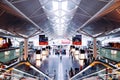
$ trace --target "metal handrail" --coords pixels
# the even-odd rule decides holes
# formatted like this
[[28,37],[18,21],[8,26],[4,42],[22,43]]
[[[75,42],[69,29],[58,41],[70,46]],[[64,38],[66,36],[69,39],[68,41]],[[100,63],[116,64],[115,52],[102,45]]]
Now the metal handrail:
[[98,64],[98,63],[103,65],[107,67],[108,68],[113,68],[113,66],[110,66],[106,64],[99,61],[95,61],[88,66],[75,75],[71,78],[69,79],[72,80],[76,77],[83,73],[85,71],[90,68],[96,64]]
[[[12,67],[15,66],[19,66],[23,64],[27,65],[42,75],[50,80],[52,80],[54,79],[49,77],[49,76],[42,72],[31,64],[30,62],[26,61],[21,61],[19,62],[18,60],[17,62],[9,66],[5,66],[7,67],[3,70],[16,70],[22,73],[25,73],[23,72],[22,72]],[[29,76],[33,76],[33,75],[26,73],[25,74],[31,75]],[[36,77],[35,75],[34,77]]]
[[105,71],[107,69],[104,69],[93,73],[86,76],[84,76],[76,80],[78,80],[83,79],[90,76],[94,75],[101,72]]
[[34,77],[38,78],[38,77],[30,74],[23,71],[21,71],[17,69],[13,68],[13,71],[19,72],[20,73],[25,74],[31,77],[33,77],[36,78]]
[[[98,71],[88,75],[82,77],[78,79],[75,80],[80,80],[93,75],[97,74],[106,70],[107,69],[103,69],[103,70]],[[106,74],[102,74],[98,76],[104,76],[112,74],[116,74],[114,73],[110,73]],[[114,69],[114,71],[116,71],[120,69],[119,67],[118,69]]]

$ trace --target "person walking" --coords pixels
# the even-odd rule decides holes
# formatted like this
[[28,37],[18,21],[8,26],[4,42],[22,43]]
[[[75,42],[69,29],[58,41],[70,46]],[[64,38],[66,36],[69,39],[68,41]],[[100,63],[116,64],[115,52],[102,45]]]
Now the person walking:
[[71,68],[69,72],[69,76],[72,77],[74,76],[73,69]]

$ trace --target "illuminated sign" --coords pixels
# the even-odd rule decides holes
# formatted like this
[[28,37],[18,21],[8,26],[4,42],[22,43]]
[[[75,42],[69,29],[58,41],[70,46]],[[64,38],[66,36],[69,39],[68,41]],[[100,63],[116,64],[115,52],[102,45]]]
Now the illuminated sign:
[[45,37],[45,35],[39,35],[39,45],[48,45],[48,37]]
[[80,35],[76,35],[76,36],[72,38],[72,44],[75,45],[82,45],[82,36]]

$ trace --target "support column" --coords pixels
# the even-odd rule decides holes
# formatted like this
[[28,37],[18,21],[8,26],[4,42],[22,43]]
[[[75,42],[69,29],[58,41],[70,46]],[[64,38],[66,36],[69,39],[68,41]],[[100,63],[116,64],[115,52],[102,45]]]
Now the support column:
[[24,60],[27,60],[28,56],[28,39],[26,37],[24,40]]
[[93,38],[93,56],[96,60],[97,54],[97,47],[96,42],[96,38]]

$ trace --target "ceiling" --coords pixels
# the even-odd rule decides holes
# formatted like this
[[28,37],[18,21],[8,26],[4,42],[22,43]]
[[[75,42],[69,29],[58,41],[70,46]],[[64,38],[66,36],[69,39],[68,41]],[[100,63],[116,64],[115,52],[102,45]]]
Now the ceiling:
[[120,35],[120,1],[118,0],[0,0],[0,34],[2,35],[6,33],[6,35],[20,37],[25,38],[29,38],[40,34],[44,34],[49,37],[52,38],[57,38],[59,37],[64,38],[68,38],[73,36],[76,34],[83,34],[92,37],[97,37],[110,36],[119,37]]

